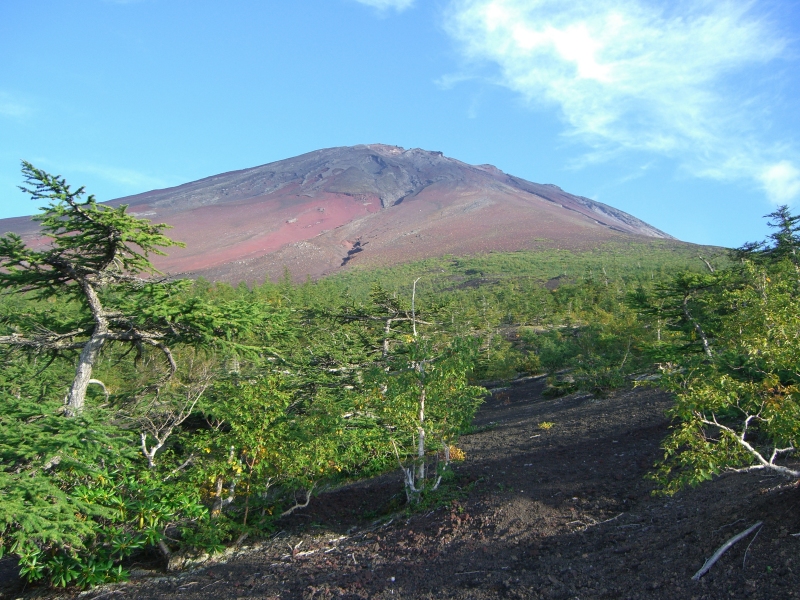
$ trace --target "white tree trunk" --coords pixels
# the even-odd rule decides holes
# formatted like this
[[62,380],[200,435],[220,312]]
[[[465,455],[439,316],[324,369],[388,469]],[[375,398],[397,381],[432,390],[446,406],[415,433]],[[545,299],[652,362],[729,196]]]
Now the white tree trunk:
[[425,432],[424,428],[425,408],[425,401],[426,397],[424,383],[420,391],[419,417],[418,436],[418,457],[419,463],[417,467],[417,477],[418,487],[425,481]]
[[92,378],[93,367],[109,331],[108,321],[105,316],[102,305],[92,284],[84,278],[80,282],[95,322],[95,328],[90,339],[83,348],[80,355],[74,379],[66,400],[65,416],[70,417],[78,416],[83,410],[87,388]]
[[693,324],[696,331],[702,342],[705,353],[710,360],[713,356],[708,339],[700,324],[691,314],[688,307],[688,303],[690,296],[684,296],[683,305],[683,311],[686,318]]

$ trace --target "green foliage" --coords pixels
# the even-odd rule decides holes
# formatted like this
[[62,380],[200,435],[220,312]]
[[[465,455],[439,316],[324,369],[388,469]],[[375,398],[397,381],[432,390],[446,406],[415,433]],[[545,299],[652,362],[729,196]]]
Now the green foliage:
[[82,308],[69,331],[62,324],[55,330],[48,329],[44,323],[30,323],[28,332],[17,329],[26,319],[5,322],[13,327],[11,334],[0,336],[0,343],[31,353],[49,353],[57,355],[80,350],[73,381],[66,399],[66,416],[73,417],[81,413],[98,354],[107,343],[126,344],[140,347],[147,345],[160,349],[168,362],[169,374],[173,375],[176,367],[167,346],[163,342],[165,331],[137,328],[133,317],[108,305],[109,298],[137,294],[144,283],[137,275],[157,273],[148,258],[150,253],[164,254],[159,248],[180,245],[163,235],[164,224],[155,225],[126,213],[126,206],[115,208],[97,204],[93,196],[82,202],[83,187],[73,192],[62,177],[52,176],[24,161],[22,170],[26,185],[20,188],[36,201],[43,200],[48,202],[32,220],[40,222],[42,234],[51,240],[40,251],[26,246],[19,236],[11,233],[0,238],[0,286],[9,292],[34,292],[39,299],[60,297],[77,301]]
[[[30,580],[45,579],[55,586],[73,585],[87,587],[124,578],[126,574],[119,563],[132,553],[161,541],[166,528],[196,527],[196,521],[203,518],[205,509],[189,490],[166,484],[156,474],[136,469],[137,456],[134,433],[109,424],[112,415],[99,407],[71,420],[58,414],[59,403],[27,400],[21,393],[18,399],[4,385],[0,425],[4,431],[0,448],[0,542],[2,551],[18,555],[21,575]],[[20,373],[11,373],[4,381],[18,378]],[[27,370],[17,362],[14,368]]]
[[[629,305],[626,299],[638,290],[652,296],[658,286],[680,270],[695,274],[707,268],[697,256],[698,248],[669,242],[611,244],[589,251],[542,250],[430,259],[387,269],[355,270],[301,286],[305,299],[325,304],[325,300],[346,293],[357,303],[368,297],[370,287],[377,285],[387,293],[402,294],[416,277],[424,276],[419,285],[423,296],[437,306],[441,327],[452,333],[478,335],[483,341],[471,376],[474,381],[510,379],[519,374],[534,374],[579,369],[581,373],[568,375],[580,383],[564,388],[604,391],[625,383],[633,376],[651,370],[658,337],[663,337],[664,349],[672,347],[672,331],[638,307]],[[728,264],[727,256],[718,249],[702,248],[703,255],[716,264]],[[580,332],[582,349],[573,344],[575,332]],[[611,355],[603,354],[610,344],[615,347]],[[615,338],[613,345],[601,337]]]
[[[410,336],[408,340],[400,345],[389,359],[389,373],[377,375],[377,381],[382,383],[384,389],[378,397],[379,401],[376,408],[385,423],[390,423],[394,430],[392,436],[401,447],[415,448],[415,442],[411,443],[421,428],[425,431],[425,439],[429,442],[428,450],[438,449],[444,444],[451,444],[460,432],[469,426],[485,392],[482,388],[470,385],[467,376],[471,369],[477,349],[474,339],[435,340],[430,338]],[[425,390],[424,422],[420,423],[420,393]],[[410,449],[407,454],[411,455],[416,451]]]
[[698,258],[698,251],[714,262],[727,260],[725,252],[719,248],[694,246],[670,241],[653,240],[646,242],[613,242],[589,249],[541,249],[502,253],[479,254],[462,257],[445,256],[384,268],[352,268],[328,278],[309,284],[310,288],[324,288],[335,296],[344,288],[357,300],[365,300],[376,283],[390,293],[407,293],[415,279],[422,277],[421,289],[426,297],[453,297],[470,298],[470,304],[479,309],[483,308],[478,299],[485,297],[488,301],[495,289],[516,290],[518,297],[504,308],[512,308],[511,314],[524,314],[533,319],[546,317],[546,310],[540,310],[539,303],[544,294],[543,284],[574,283],[586,280],[609,288],[634,281],[645,282],[658,282],[679,271],[702,265]]
[[676,394],[677,402],[671,414],[680,422],[665,444],[666,456],[658,474],[666,490],[672,492],[687,484],[696,484],[728,469],[758,468],[771,470],[798,479],[799,473],[781,465],[781,459],[800,443],[800,376],[796,370],[800,360],[800,342],[796,334],[800,327],[800,291],[797,272],[790,261],[783,261],[766,267],[747,261],[734,274],[728,273],[718,276],[726,284],[714,296],[719,314],[711,343],[711,358],[689,352],[664,368],[664,384]]
[[[678,424],[665,442],[665,457],[656,476],[666,493],[673,493],[685,485],[695,485],[727,470],[768,470],[792,479],[800,479],[800,471],[785,465],[785,458],[791,455],[800,443],[800,337],[800,271],[792,249],[796,243],[796,219],[783,208],[767,217],[781,217],[781,230],[772,237],[773,243],[753,244],[738,252],[740,264],[705,277],[696,307],[684,317],[693,325],[680,331],[684,338],[702,334],[708,341],[707,352],[692,351],[691,342],[678,347],[681,351],[673,354],[673,360],[662,365],[664,386],[676,395],[676,405],[671,411]],[[678,295],[686,293],[685,279],[677,279],[672,287]]]
[[37,290],[43,296],[64,295],[63,285],[75,287],[82,277],[103,272],[111,268],[114,273],[125,274],[156,273],[149,260],[149,254],[164,254],[159,248],[180,245],[162,234],[166,224],[155,225],[126,213],[126,205],[115,208],[97,204],[93,195],[83,202],[84,188],[73,191],[61,176],[53,176],[24,161],[22,171],[26,184],[19,189],[30,194],[33,201],[43,201],[47,203],[33,219],[41,224],[42,233],[51,239],[51,245],[42,250],[28,248],[16,234],[8,234],[0,238],[0,255],[3,259],[3,269],[0,273],[0,286],[9,289]]
[[792,263],[796,266],[800,265],[800,215],[792,215],[787,205],[782,205],[776,211],[764,216],[773,220],[767,225],[776,230],[764,241],[747,244],[735,252],[737,257],[761,263],[775,263],[786,260]]
[[[408,365],[428,360],[423,383],[430,396],[425,427],[433,450],[467,426],[479,402],[478,390],[466,382],[479,341],[475,337],[455,338],[441,331],[415,341],[404,303],[376,288],[371,305],[355,305],[346,295],[332,312],[293,303],[297,290],[248,289],[179,282],[165,286],[142,286],[137,294],[121,295],[106,289],[107,302],[131,311],[137,327],[168,327],[177,373],[168,381],[160,380],[159,352],[144,349],[134,361],[128,360],[123,347],[105,346],[93,370],[106,384],[107,396],[94,388],[81,415],[67,419],[61,413],[73,366],[69,353],[41,354],[21,352],[13,345],[2,350],[7,367],[0,377],[2,425],[7,432],[0,458],[0,483],[3,495],[2,548],[17,556],[22,576],[56,585],[88,586],[125,577],[124,562],[131,554],[157,548],[166,555],[214,549],[244,533],[258,535],[295,502],[296,492],[322,488],[327,483],[379,473],[396,466],[393,441],[398,444],[402,460],[414,460],[408,441],[418,409],[413,400],[420,381]],[[0,303],[4,326],[10,329],[16,319],[47,320],[57,327],[82,318],[82,303],[6,295]],[[386,315],[399,319],[386,337]],[[436,316],[425,307],[416,316],[426,319]],[[384,339],[388,339],[390,352],[384,355]]]
[[[123,208],[108,208],[26,163],[24,171],[32,197],[48,202],[39,218],[54,245],[33,251],[11,235],[0,240],[1,285],[17,294],[0,296],[0,350],[5,368],[0,373],[0,551],[16,555],[24,578],[85,587],[126,577],[124,562],[139,552],[161,552],[166,561],[175,554],[217,550],[241,535],[271,531],[280,515],[327,486],[404,467],[409,503],[435,507],[459,495],[448,461],[459,435],[467,432],[484,394],[478,382],[547,372],[555,394],[583,389],[602,394],[663,367],[667,381],[694,394],[675,410],[684,423],[671,440],[672,459],[665,476],[707,477],[735,459],[745,466],[752,460],[727,432],[711,440],[708,425],[691,420],[702,400],[722,424],[733,424],[743,413],[723,400],[734,395],[762,408],[749,425],[755,444],[796,443],[796,345],[789,332],[797,330],[793,262],[785,252],[779,262],[763,259],[764,246],[747,259],[749,266],[707,274],[694,249],[674,244],[612,244],[583,253],[552,250],[429,260],[384,270],[354,272],[293,286],[289,278],[251,288],[206,282],[140,280],[137,275],[153,272],[147,257],[174,243],[163,236],[163,227],[128,216]],[[102,336],[91,363],[92,375],[104,383],[87,388],[84,410],[66,419],[63,405],[87,342]],[[705,255],[720,266],[726,261],[705,248]],[[707,360],[703,338],[713,347],[714,361]],[[785,214],[780,232],[796,226]]]
[[339,444],[337,438],[342,426],[339,409],[331,398],[321,395],[308,403],[299,402],[286,376],[275,372],[252,380],[235,377],[218,384],[204,406],[207,420],[220,425],[192,437],[191,442],[201,458],[193,476],[207,493],[214,514],[219,514],[234,489],[241,503],[232,509],[240,513],[242,525],[246,528],[251,511],[257,508],[262,511],[257,525],[262,528],[270,522],[280,504],[297,489],[311,489],[319,481],[339,473],[344,467],[338,454]]

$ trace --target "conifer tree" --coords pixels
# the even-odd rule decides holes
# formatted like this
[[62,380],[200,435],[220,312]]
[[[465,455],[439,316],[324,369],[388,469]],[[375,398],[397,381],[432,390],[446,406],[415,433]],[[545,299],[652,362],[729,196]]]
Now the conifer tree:
[[750,242],[737,250],[738,257],[762,262],[766,261],[774,263],[786,258],[796,266],[800,266],[800,215],[792,215],[787,205],[782,205],[772,212],[764,216],[772,220],[766,224],[775,231],[769,235],[767,240],[759,242]]
[[32,219],[40,224],[42,234],[51,240],[42,250],[28,247],[19,235],[9,233],[0,238],[0,287],[13,292],[32,292],[39,297],[75,298],[87,309],[91,319],[68,331],[52,331],[41,326],[33,330],[0,337],[0,342],[33,352],[55,354],[80,350],[74,378],[65,402],[67,416],[74,417],[82,412],[88,385],[93,382],[92,371],[101,350],[106,343],[113,342],[155,347],[164,354],[171,374],[176,370],[175,362],[165,340],[168,332],[163,328],[141,328],[129,314],[124,314],[106,304],[102,293],[110,288],[143,289],[146,280],[140,276],[159,274],[150,261],[150,254],[164,255],[160,248],[183,245],[164,236],[165,224],[155,224],[128,214],[126,204],[115,208],[97,203],[93,194],[84,200],[84,186],[73,191],[63,177],[51,175],[23,160],[22,172],[26,184],[19,189],[29,194],[33,200],[47,202]]

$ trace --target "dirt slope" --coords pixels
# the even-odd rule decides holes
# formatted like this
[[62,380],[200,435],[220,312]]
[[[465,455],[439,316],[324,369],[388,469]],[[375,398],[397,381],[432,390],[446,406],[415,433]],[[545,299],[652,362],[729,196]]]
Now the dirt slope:
[[[578,394],[561,399],[541,399],[542,382],[528,379],[495,393],[480,412],[476,425],[497,425],[461,440],[468,459],[457,467],[464,497],[448,506],[412,516],[379,517],[402,494],[399,477],[388,476],[325,494],[284,522],[282,531],[270,541],[260,543],[189,573],[168,577],[142,571],[130,584],[93,591],[85,598],[192,599],[233,598],[308,599],[347,598],[443,598],[466,599],[515,598],[701,599],[738,598],[778,599],[800,597],[800,535],[800,501],[800,488],[776,488],[782,481],[762,474],[728,476],[672,498],[653,497],[644,473],[659,455],[659,444],[667,431],[668,396],[652,390],[624,391],[606,400]],[[765,521],[759,533],[735,545],[698,583],[690,578],[725,540],[759,520]],[[43,595],[34,589],[25,594],[7,589],[3,598]],[[555,425],[547,431],[537,425],[548,420]]]

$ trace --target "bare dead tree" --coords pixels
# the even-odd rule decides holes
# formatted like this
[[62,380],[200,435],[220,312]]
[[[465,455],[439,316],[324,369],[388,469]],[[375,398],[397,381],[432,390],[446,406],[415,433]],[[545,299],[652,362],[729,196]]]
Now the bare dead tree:
[[[155,455],[162,448],[173,431],[191,415],[197,403],[210,384],[211,376],[207,373],[202,379],[191,384],[179,384],[182,389],[177,394],[161,391],[148,401],[141,412],[134,418],[139,427],[142,453],[147,458],[149,468],[156,468]],[[148,443],[151,438],[153,443]]]
[[698,255],[701,261],[704,263],[711,273],[714,273],[715,271],[714,267],[710,264],[710,262],[701,255]]

